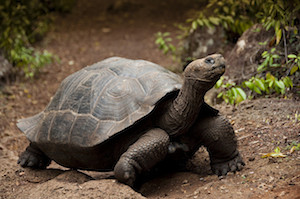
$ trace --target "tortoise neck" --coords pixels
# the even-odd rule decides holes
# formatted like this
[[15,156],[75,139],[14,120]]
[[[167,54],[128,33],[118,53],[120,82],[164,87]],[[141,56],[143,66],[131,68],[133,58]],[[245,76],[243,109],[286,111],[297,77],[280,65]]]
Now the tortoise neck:
[[210,87],[208,82],[200,81],[201,80],[190,79],[186,78],[182,87],[178,95],[175,100],[171,102],[166,110],[159,120],[159,126],[163,129],[170,135],[179,135],[186,132],[189,128],[194,122],[197,117],[201,107],[204,101],[204,96],[206,92]]

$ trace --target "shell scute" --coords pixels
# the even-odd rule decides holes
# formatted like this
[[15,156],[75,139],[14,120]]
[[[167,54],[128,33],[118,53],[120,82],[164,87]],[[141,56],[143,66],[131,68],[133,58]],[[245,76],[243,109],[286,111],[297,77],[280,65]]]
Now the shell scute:
[[154,108],[157,102],[169,93],[180,89],[181,85],[181,78],[177,75],[156,64],[142,60],[131,60],[117,57],[113,57],[84,68],[69,76],[65,79],[45,110],[39,114],[30,118],[24,119],[19,121],[18,126],[27,136],[30,141],[35,141],[41,143],[48,142],[62,144],[70,144],[82,147],[88,147],[97,145],[115,135],[130,126],[150,113]]

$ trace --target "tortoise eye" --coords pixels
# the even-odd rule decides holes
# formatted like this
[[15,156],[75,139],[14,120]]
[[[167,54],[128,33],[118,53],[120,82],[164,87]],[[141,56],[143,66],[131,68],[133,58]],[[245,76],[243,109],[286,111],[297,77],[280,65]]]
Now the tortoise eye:
[[210,57],[206,59],[205,58],[205,63],[210,64],[214,64],[215,62],[216,61],[212,58]]

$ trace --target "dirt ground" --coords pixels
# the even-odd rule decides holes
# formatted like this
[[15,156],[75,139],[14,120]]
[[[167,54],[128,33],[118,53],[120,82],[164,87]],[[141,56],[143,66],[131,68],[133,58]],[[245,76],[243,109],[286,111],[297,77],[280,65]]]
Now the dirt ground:
[[[228,117],[234,127],[238,138],[239,148],[246,164],[243,170],[220,179],[211,173],[208,156],[205,149],[201,148],[189,163],[190,172],[183,172],[167,173],[157,177],[143,184],[139,190],[133,190],[129,187],[119,183],[112,177],[112,173],[92,172],[70,170],[53,163],[45,170],[37,170],[25,169],[16,164],[19,154],[24,150],[28,143],[24,135],[15,126],[17,119],[30,116],[43,110],[63,79],[70,74],[85,66],[111,56],[119,56],[136,59],[145,59],[154,62],[172,69],[176,68],[176,63],[169,57],[162,54],[154,44],[154,34],[159,31],[176,33],[177,29],[173,24],[184,22],[191,10],[193,1],[169,0],[164,1],[154,0],[149,3],[145,1],[137,1],[129,6],[119,6],[113,11],[107,11],[111,1],[79,1],[71,13],[56,17],[52,30],[37,47],[44,48],[60,57],[60,63],[52,64],[43,69],[41,74],[33,81],[25,80],[14,82],[2,89],[0,95],[0,198],[6,199],[64,198],[179,198],[300,198],[300,151],[295,151],[291,153],[287,146],[293,142],[300,143],[300,122],[296,120],[295,114],[300,114],[300,102],[294,99],[265,98],[242,102],[238,107],[228,106],[224,103],[214,106]],[[288,156],[284,158],[262,158],[262,153],[272,152],[276,147],[280,147],[282,153]]]

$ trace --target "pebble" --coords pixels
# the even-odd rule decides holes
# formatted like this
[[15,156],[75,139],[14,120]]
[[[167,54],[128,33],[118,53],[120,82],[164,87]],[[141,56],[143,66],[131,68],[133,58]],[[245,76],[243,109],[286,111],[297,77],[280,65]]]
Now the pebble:
[[255,157],[249,157],[248,160],[250,161],[254,161],[255,159]]

